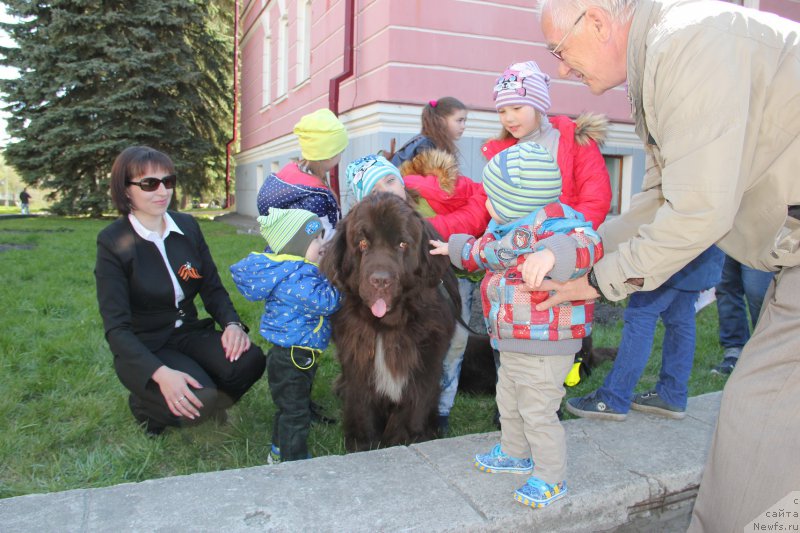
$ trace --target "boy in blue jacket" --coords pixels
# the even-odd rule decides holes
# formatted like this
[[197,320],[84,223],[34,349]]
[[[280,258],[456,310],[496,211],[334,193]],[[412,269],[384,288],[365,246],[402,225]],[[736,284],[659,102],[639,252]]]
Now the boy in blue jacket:
[[259,329],[262,336],[273,344],[267,355],[268,378],[271,395],[277,408],[273,424],[272,443],[268,463],[305,459],[310,457],[307,441],[311,420],[310,401],[311,387],[317,366],[317,360],[329,343],[331,332],[329,316],[340,308],[340,294],[320,272],[317,265],[324,236],[324,229],[318,216],[307,210],[270,208],[268,215],[258,217],[262,234],[273,253],[254,252],[230,267],[237,289],[250,301],[265,301]]

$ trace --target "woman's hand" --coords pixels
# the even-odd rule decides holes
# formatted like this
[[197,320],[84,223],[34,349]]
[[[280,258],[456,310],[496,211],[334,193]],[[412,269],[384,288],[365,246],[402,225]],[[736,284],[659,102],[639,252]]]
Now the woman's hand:
[[227,359],[232,362],[238,360],[239,357],[250,348],[251,344],[249,337],[238,324],[232,323],[226,326],[221,338],[222,345]]
[[193,377],[186,373],[172,369],[164,365],[160,367],[153,373],[152,378],[158,385],[168,407],[173,414],[180,417],[186,417],[193,420],[200,416],[199,408],[203,407],[202,403],[193,392],[192,388],[197,389],[204,388]]

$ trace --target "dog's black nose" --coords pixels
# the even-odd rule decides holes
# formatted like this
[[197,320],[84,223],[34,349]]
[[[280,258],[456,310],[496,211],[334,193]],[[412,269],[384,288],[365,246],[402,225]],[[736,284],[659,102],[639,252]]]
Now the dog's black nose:
[[374,288],[379,289],[384,289],[390,286],[392,282],[392,276],[387,272],[383,271],[379,271],[371,274],[369,278],[370,283]]

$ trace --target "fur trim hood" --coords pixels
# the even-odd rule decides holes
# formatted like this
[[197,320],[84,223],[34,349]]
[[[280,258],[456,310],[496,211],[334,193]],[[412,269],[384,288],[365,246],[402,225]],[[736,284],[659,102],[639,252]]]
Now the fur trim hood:
[[594,140],[598,145],[602,146],[607,138],[609,126],[609,119],[604,115],[589,113],[583,113],[575,119],[576,128],[575,129],[575,140],[577,144],[584,146],[588,144],[590,140]]
[[437,177],[439,187],[448,194],[453,194],[458,177],[458,164],[455,156],[445,151],[437,149],[431,149],[419,153],[413,158],[402,163],[399,168],[400,172],[403,177],[410,175],[428,176],[432,175]]

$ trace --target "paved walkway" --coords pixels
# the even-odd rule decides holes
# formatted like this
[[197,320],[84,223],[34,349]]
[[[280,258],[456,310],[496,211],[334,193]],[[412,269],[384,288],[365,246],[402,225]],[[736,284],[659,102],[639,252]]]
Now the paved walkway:
[[0,499],[0,528],[4,533],[167,531],[220,532],[232,533],[257,531],[382,532],[417,531],[431,532],[586,531],[685,531],[696,494],[719,406],[721,392],[690,398],[687,418],[677,422],[632,411],[624,423],[581,419],[564,422],[568,438],[568,496],[545,509],[533,510],[513,501],[512,492],[526,480],[523,476],[481,473],[472,466],[471,458],[477,452],[488,450],[498,439],[499,433],[478,434],[387,449],[283,464],[151,480],[134,484]]
[[259,225],[255,218],[243,215],[236,212],[233,212],[214,217],[214,221],[223,222],[237,227],[240,232],[249,233],[258,233],[259,229]]

